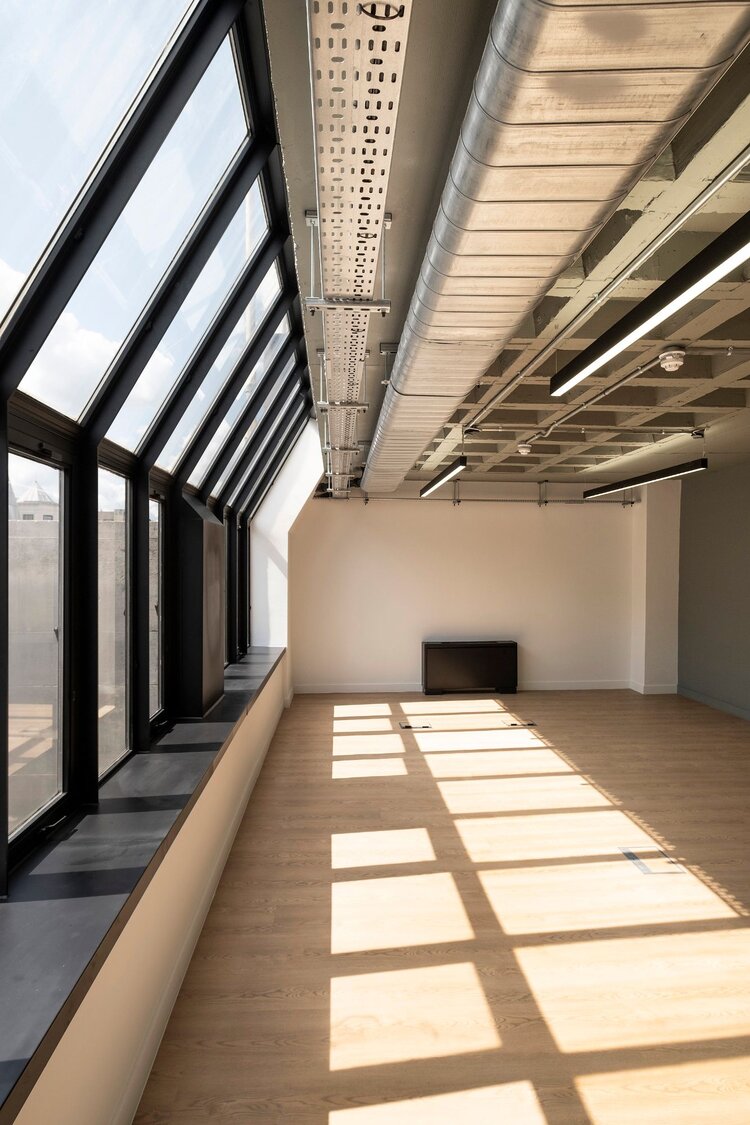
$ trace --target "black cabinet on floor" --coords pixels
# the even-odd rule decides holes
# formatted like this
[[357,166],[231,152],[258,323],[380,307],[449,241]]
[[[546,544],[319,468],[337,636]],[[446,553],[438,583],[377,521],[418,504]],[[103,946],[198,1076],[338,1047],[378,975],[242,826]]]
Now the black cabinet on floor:
[[517,689],[517,642],[511,641],[424,641],[422,645],[422,687],[425,695],[471,692],[515,693]]

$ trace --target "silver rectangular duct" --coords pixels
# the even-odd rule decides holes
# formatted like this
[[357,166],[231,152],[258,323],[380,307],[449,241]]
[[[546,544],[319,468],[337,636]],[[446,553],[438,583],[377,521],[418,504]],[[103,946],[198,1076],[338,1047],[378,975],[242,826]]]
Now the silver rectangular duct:
[[587,0],[499,0],[402,335],[361,486],[371,492],[394,491],[528,315],[599,230],[745,44],[750,34],[750,3],[715,0],[663,0],[657,3]]

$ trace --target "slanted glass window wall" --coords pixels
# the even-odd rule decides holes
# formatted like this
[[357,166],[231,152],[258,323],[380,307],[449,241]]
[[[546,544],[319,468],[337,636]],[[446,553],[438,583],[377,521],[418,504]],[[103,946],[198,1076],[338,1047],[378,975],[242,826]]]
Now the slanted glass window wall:
[[237,420],[269,374],[273,363],[290,334],[289,317],[284,317],[237,396],[232,403],[208,444],[206,449],[189,478],[189,483],[198,486],[203,484],[207,474],[216,458],[221,452],[236,424]]
[[163,337],[109,430],[108,438],[130,450],[136,450],[179,378],[185,365],[246,265],[252,259],[268,229],[267,217],[259,183],[255,181],[247,195],[187,296],[179,312]]
[[296,421],[299,413],[303,408],[299,395],[299,391],[296,387],[289,396],[274,422],[254,452],[250,461],[243,473],[242,479],[235,487],[229,500],[229,506],[233,509],[237,506],[247,482],[258,478],[260,469],[271,460],[276,450]]
[[[249,444],[260,425],[277,399],[288,377],[294,369],[296,357],[292,356],[287,362],[276,380],[273,388],[269,394],[253,413],[253,418],[238,444],[227,465],[211,489],[211,496],[220,497],[229,480],[238,467],[247,450]],[[227,442],[222,447],[222,454]]]
[[[216,398],[235,369],[246,348],[252,341],[271,306],[281,293],[281,284],[278,266],[274,264],[265,276],[246,309],[235,324],[230,336],[176,427],[156,462],[159,467],[169,472],[173,471],[207,414]],[[269,363],[283,341],[283,333],[279,330],[268,345],[272,353],[264,362]]]
[[[97,783],[133,754],[150,748],[154,730],[181,715],[181,658],[200,643],[182,599],[182,577],[201,565],[181,517],[222,518],[227,525],[222,604],[227,604],[231,660],[247,646],[247,591],[247,519],[212,493],[230,484],[238,496],[247,483],[249,452],[256,475],[272,468],[286,429],[276,427],[293,369],[300,408],[307,414],[311,395],[275,124],[259,12],[250,8],[232,23],[230,7],[212,6],[211,0],[160,0],[134,7],[68,0],[42,8],[38,0],[0,5],[0,316],[0,442],[9,450],[6,512],[8,621],[0,613],[0,677],[6,677],[9,704],[0,714],[0,808],[7,781],[7,833],[0,837],[0,896],[10,868],[70,815],[96,799]],[[273,437],[259,450],[251,443],[273,415]],[[200,486],[210,512],[194,500]]]

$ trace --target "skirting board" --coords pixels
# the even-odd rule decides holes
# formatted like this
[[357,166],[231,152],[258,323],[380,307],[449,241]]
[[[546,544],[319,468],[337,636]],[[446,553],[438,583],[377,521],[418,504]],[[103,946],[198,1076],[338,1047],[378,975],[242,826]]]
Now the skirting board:
[[665,684],[646,684],[638,682],[632,682],[628,685],[632,690],[641,694],[648,695],[677,694],[677,683]]
[[678,685],[678,694],[692,700],[743,719],[750,720],[750,708],[741,707],[717,698],[688,688],[682,685]]
[[[422,689],[421,683],[407,682],[365,682],[361,683],[331,683],[297,684],[294,689],[295,694],[396,693],[421,693]],[[546,681],[540,682],[532,681],[519,683],[519,691],[562,690],[637,690],[630,681],[595,681]]]

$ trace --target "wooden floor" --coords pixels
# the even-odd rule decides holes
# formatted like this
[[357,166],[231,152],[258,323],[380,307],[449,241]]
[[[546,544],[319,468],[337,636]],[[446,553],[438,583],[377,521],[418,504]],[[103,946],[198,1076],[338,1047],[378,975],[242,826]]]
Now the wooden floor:
[[[145,1092],[136,1122],[218,1122],[309,1125],[745,1125],[750,1121],[750,724],[678,697],[642,697],[630,692],[572,692],[432,700],[410,695],[298,697],[283,717],[233,850]],[[429,724],[429,730],[401,730],[402,721]]]

